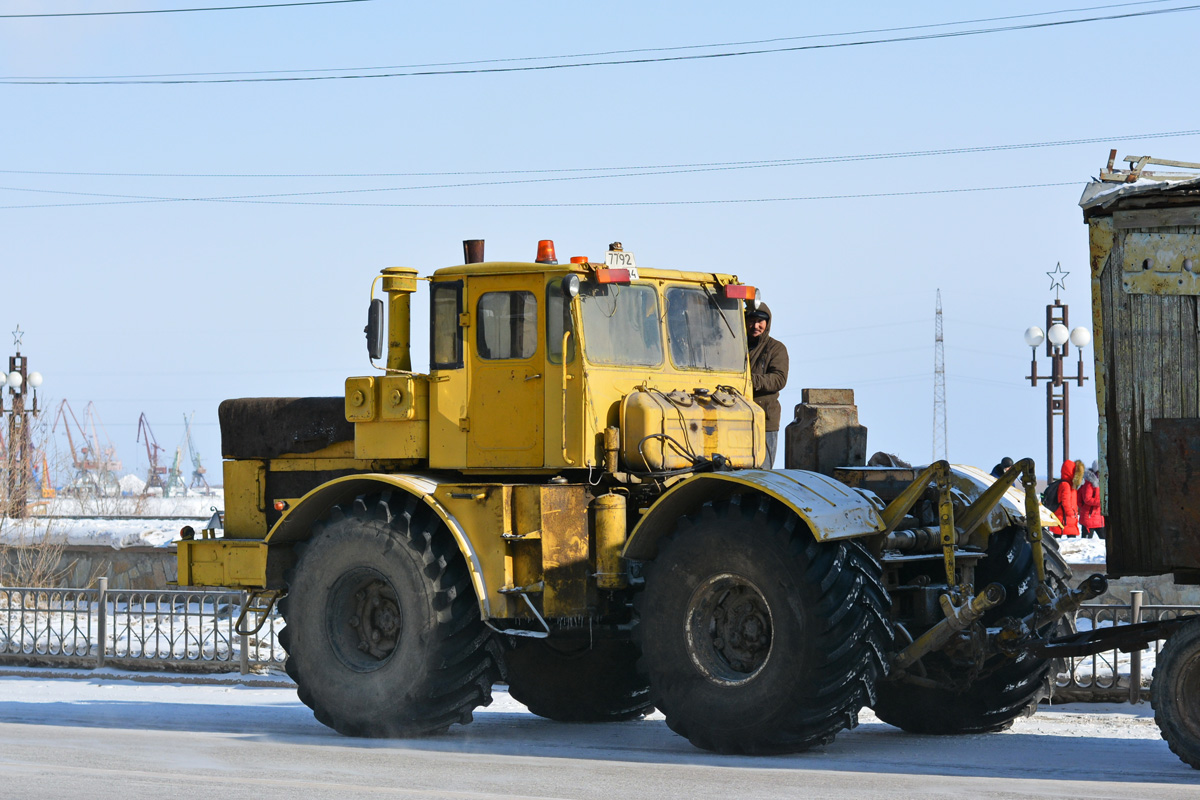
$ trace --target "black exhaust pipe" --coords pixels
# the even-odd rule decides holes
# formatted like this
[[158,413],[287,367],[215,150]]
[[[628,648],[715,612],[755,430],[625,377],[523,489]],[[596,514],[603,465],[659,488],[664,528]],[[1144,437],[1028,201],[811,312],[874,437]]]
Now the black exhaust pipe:
[[464,264],[469,264],[480,263],[484,261],[484,239],[463,240],[464,260]]

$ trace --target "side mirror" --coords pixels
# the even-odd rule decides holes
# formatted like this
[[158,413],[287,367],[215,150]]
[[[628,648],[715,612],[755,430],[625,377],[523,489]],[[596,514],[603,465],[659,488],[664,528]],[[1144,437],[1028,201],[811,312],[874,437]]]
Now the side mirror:
[[372,299],[369,307],[367,324],[364,330],[366,335],[369,357],[373,360],[382,358],[383,354],[384,326],[384,303],[380,298]]

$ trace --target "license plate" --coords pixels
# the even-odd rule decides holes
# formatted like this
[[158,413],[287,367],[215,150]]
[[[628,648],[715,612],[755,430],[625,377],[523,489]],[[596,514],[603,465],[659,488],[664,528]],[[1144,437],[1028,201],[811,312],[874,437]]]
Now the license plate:
[[626,269],[630,271],[631,280],[638,280],[636,262],[634,256],[631,252],[619,251],[613,251],[611,250],[606,252],[605,263],[608,268],[615,269]]

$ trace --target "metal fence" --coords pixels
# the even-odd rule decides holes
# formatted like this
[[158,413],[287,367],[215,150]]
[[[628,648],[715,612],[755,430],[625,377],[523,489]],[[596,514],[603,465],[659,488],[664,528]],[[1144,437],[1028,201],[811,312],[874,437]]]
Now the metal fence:
[[[168,669],[197,672],[259,671],[282,668],[286,655],[276,637],[284,622],[274,608],[255,635],[238,635],[235,624],[248,598],[245,592],[186,589],[143,591],[107,591],[107,579],[101,578],[97,589],[0,588],[0,664],[53,665],[92,667],[108,665],[136,669]],[[1126,654],[1115,650],[1059,662],[1054,699],[1061,701],[1138,702],[1148,687],[1161,642],[1155,642],[1145,650]],[[1133,591],[1129,605],[1086,604],[1075,614],[1079,630],[1170,618],[1200,611],[1200,606],[1142,604],[1142,591]]]
[[136,669],[168,669],[195,672],[259,671],[282,667],[286,656],[276,637],[283,621],[273,609],[260,629],[253,635],[236,633],[236,621],[248,598],[244,592],[195,590],[107,591],[107,579],[101,578],[97,589],[0,588],[0,664],[53,665],[97,667],[107,665]]
[[[1124,653],[1116,649],[1084,657],[1064,659],[1057,677],[1054,697],[1062,701],[1125,702],[1137,703],[1144,697],[1150,686],[1153,672],[1163,640],[1150,643],[1147,649]],[[1167,619],[1200,612],[1200,606],[1143,604],[1143,591],[1132,590],[1130,604],[1084,604],[1075,615],[1076,628],[1081,631],[1114,626]]]

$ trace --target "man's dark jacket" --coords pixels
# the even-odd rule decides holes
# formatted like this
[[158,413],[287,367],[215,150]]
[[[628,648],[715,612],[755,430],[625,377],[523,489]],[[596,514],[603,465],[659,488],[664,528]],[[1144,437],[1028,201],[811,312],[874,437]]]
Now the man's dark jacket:
[[750,340],[750,363],[754,394],[754,400],[766,411],[766,431],[779,431],[782,407],[779,402],[779,393],[786,384],[788,375],[789,361],[786,346],[777,340],[770,338],[771,321],[770,310],[764,303],[758,307],[768,313],[767,328],[757,341]]

